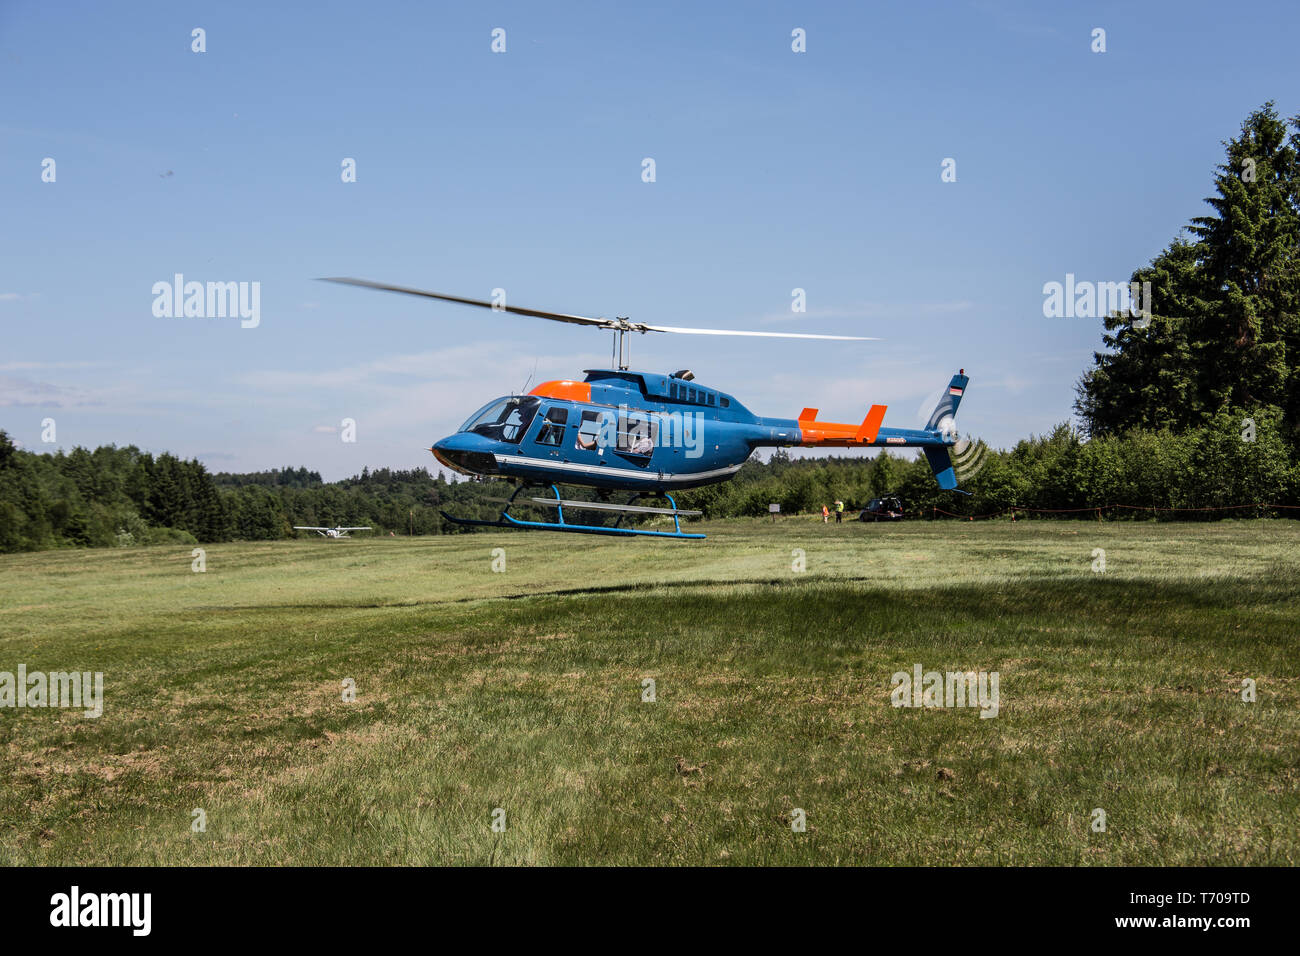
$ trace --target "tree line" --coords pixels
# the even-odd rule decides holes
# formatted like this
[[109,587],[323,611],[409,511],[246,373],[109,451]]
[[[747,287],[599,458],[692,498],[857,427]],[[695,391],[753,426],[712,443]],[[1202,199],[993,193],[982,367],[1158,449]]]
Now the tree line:
[[[678,504],[713,518],[765,516],[778,503],[782,515],[814,513],[840,499],[852,513],[884,494],[898,495],[912,516],[982,515],[1016,508],[1073,517],[1114,503],[1147,510],[1106,513],[1106,517],[1212,518],[1263,514],[1300,517],[1300,468],[1286,442],[1282,417],[1274,412],[1246,424],[1225,412],[1199,428],[1182,431],[1131,429],[1121,435],[1089,436],[1067,424],[1006,449],[971,454],[972,467],[959,475],[969,497],[939,490],[924,459],[908,460],[891,456],[795,458],[779,451],[766,462],[751,458],[731,481],[689,490],[677,496]],[[0,551],[293,538],[293,525],[371,525],[379,535],[462,533],[470,529],[448,522],[439,511],[483,519],[495,518],[513,486],[501,481],[449,481],[440,471],[375,469],[337,482],[324,483],[318,474],[292,468],[249,474],[210,474],[201,462],[111,446],[42,455],[18,450],[0,430]],[[590,492],[573,488],[571,496],[590,497]]]
[[319,474],[300,467],[248,474],[211,473],[197,460],[186,461],[166,453],[155,456],[134,446],[120,448],[113,446],[38,454],[16,448],[6,433],[0,430],[0,551],[9,552],[68,546],[90,547],[280,539],[294,536],[293,525],[371,525],[378,533],[435,534],[457,529],[438,514],[442,508],[464,508],[473,516],[489,518],[493,504],[482,499],[503,493],[498,483],[460,482],[451,482],[422,468],[409,470],[376,469],[338,482],[324,483]]
[[897,494],[909,515],[927,517],[939,515],[977,516],[1017,509],[1074,518],[1114,504],[1132,507],[1105,517],[1210,518],[1267,515],[1300,517],[1300,468],[1285,441],[1280,416],[1275,413],[1248,422],[1225,412],[1202,427],[1181,432],[1135,428],[1120,435],[1089,436],[1065,422],[1048,434],[1020,440],[1011,450],[982,449],[971,444],[965,468],[958,457],[959,484],[969,496],[940,490],[925,459],[907,460],[881,454],[872,459],[848,458],[793,459],[781,451],[768,462],[748,461],[731,482],[691,490],[678,496],[678,505],[701,510],[709,517],[768,515],[770,504],[779,504],[781,514],[817,512],[839,500],[854,512],[881,495]]
[[[1009,450],[969,449],[957,458],[959,478],[969,497],[940,491],[923,459],[835,457],[793,459],[783,452],[746,463],[732,481],[683,492],[677,502],[711,517],[766,515],[774,502],[783,514],[816,512],[840,499],[851,511],[884,494],[898,494],[910,513],[976,515],[1017,508],[1069,515],[1114,504],[1136,506],[1164,516],[1222,516],[1234,505],[1267,506],[1266,513],[1295,516],[1300,502],[1300,117],[1282,120],[1271,101],[1248,116],[1214,172],[1209,214],[1193,219],[1149,265],[1133,271],[1132,281],[1151,285],[1149,323],[1118,312],[1103,319],[1102,346],[1076,385],[1077,426],[1063,422],[1048,435],[1026,438]],[[293,535],[292,525],[372,525],[379,534],[435,534],[465,531],[438,514],[442,509],[471,518],[494,518],[512,487],[497,481],[452,481],[424,470],[377,469],[331,484],[302,466],[248,474],[209,474],[201,462],[113,446],[37,455],[17,448],[0,430],[0,552],[58,547],[280,539]]]

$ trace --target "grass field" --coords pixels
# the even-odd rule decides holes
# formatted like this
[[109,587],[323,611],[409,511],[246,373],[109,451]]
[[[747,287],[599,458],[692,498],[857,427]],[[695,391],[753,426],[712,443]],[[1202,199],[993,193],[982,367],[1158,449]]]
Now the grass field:
[[[190,547],[0,555],[0,671],[103,671],[106,703],[100,719],[61,709],[0,709],[5,784],[0,792],[0,862],[8,864],[1249,864],[1300,863],[1300,521],[1187,524],[1056,522],[833,525],[790,519],[706,525],[710,538],[697,543],[518,533],[407,539],[313,540],[208,546],[205,573],[192,572]],[[982,720],[978,709],[891,707],[891,674],[923,669],[999,672],[999,715]],[[1243,677],[1257,680],[1257,701],[1241,700]],[[792,810],[806,811],[806,833],[791,829]],[[193,810],[204,810],[207,832],[191,831]],[[1094,807],[1106,811],[1105,832],[1090,827]],[[355,680],[356,701],[343,701],[343,680]],[[505,571],[492,571],[495,547],[504,548]],[[1093,571],[1095,548],[1105,549],[1105,572]],[[795,548],[805,552],[806,571],[792,571]],[[655,681],[655,701],[643,701],[644,679]],[[494,809],[504,810],[505,831],[492,830]]]

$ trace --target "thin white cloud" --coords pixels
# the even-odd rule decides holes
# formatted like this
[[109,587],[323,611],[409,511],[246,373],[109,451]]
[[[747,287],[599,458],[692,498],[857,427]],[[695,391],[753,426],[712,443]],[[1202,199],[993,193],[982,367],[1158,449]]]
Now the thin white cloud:
[[55,362],[21,361],[13,361],[0,364],[0,371],[58,370],[80,368],[104,367],[109,363],[81,361]]
[[65,387],[51,383],[9,376],[0,376],[0,406],[11,407],[49,407],[60,408],[84,406],[103,405],[102,401],[94,399],[90,394],[79,389]]

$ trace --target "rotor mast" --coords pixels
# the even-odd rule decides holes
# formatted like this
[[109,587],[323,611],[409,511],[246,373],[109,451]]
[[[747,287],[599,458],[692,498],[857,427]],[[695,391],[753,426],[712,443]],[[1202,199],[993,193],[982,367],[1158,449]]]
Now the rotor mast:
[[617,317],[618,326],[613,329],[614,335],[611,360],[612,366],[618,370],[625,371],[629,369],[631,347],[629,333],[634,330],[629,327],[625,327],[628,322],[628,317]]

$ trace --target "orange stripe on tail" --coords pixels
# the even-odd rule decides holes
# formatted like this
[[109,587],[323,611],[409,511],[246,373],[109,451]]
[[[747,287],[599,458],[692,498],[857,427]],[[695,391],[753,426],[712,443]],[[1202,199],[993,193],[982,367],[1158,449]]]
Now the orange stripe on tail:
[[870,443],[874,442],[883,421],[887,406],[881,405],[872,405],[857,432],[856,437],[859,441]]
[[818,446],[852,447],[872,444],[876,439],[887,409],[885,405],[872,405],[861,425],[815,421],[816,409],[804,409],[797,420],[801,433],[800,445],[805,447]]

